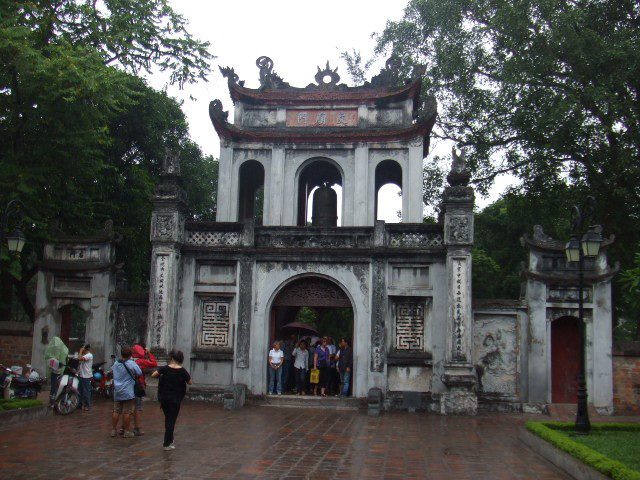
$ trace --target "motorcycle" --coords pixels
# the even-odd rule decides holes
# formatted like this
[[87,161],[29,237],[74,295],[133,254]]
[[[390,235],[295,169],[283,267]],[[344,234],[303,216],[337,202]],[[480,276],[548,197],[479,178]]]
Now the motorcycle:
[[44,381],[40,376],[37,371],[27,364],[27,369],[24,375],[22,367],[16,366],[9,368],[0,365],[0,383],[3,388],[3,397],[7,399],[15,398],[20,399],[37,399],[38,395],[42,388]]
[[54,358],[50,362],[56,362],[56,365],[50,365],[53,369],[64,368],[63,373],[58,382],[58,386],[53,401],[53,405],[56,412],[63,415],[67,415],[74,412],[77,408],[80,402],[79,385],[79,378],[77,372],[79,361],[75,358],[70,357],[66,365],[58,363]]

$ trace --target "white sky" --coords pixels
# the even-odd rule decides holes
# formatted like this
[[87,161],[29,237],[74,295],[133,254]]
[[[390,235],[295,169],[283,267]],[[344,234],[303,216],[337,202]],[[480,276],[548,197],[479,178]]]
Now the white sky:
[[[188,29],[195,37],[211,42],[210,51],[217,57],[213,61],[213,71],[208,81],[186,86],[181,92],[177,87],[167,87],[169,94],[183,101],[183,110],[186,114],[192,139],[197,142],[205,153],[219,158],[219,141],[208,116],[208,103],[214,99],[220,99],[226,111],[233,112],[233,106],[229,96],[226,81],[218,71],[218,65],[234,67],[241,80],[246,80],[246,87],[255,88],[259,85],[255,59],[265,54],[273,59],[275,71],[292,85],[302,87],[313,82],[318,65],[323,68],[328,59],[332,68],[338,67],[342,82],[351,84],[345,65],[339,58],[341,51],[355,49],[360,51],[364,60],[372,56],[374,46],[373,33],[382,31],[387,21],[401,19],[406,1],[325,0],[321,2],[282,0],[274,2],[251,0],[239,2],[226,2],[210,0],[171,0],[172,6],[189,21]],[[387,205],[382,214],[385,220],[397,222],[397,211],[402,202],[391,190],[380,205]],[[494,200],[510,181],[501,179],[488,199],[477,198],[481,207]],[[157,73],[149,78],[150,84],[156,88],[166,88],[166,76]],[[450,146],[439,144],[437,150],[442,153],[450,150]],[[374,66],[371,71],[379,70]]]

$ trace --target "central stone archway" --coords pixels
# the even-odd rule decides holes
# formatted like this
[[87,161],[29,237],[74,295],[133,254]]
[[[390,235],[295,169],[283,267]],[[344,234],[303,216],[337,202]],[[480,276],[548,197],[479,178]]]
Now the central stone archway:
[[[294,278],[279,287],[271,304],[269,320],[269,346],[276,340],[286,341],[290,344],[282,349],[293,349],[292,345],[300,340],[310,338],[312,344],[322,337],[327,336],[332,337],[336,348],[341,337],[347,338],[353,348],[354,316],[354,311],[352,302],[345,290],[335,281],[326,277],[310,274]],[[288,376],[284,381],[285,392],[293,390],[294,382],[292,364],[285,367],[284,374]],[[292,329],[286,326],[294,322],[299,325],[304,324],[313,328],[317,333],[300,328]],[[332,378],[330,383],[335,390],[339,382],[337,378]]]

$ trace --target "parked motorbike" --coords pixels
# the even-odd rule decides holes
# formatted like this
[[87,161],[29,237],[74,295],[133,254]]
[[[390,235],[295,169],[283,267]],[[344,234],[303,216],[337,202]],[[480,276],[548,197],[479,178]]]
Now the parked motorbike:
[[9,368],[0,365],[0,383],[3,389],[3,397],[7,399],[15,398],[22,399],[36,399],[42,388],[44,381],[40,376],[37,371],[28,364],[24,375],[22,367],[16,366]]
[[[78,387],[79,387],[79,378],[77,372],[79,361],[75,358],[70,357],[66,365],[64,364],[53,365],[53,368],[59,368],[64,367],[63,373],[59,379],[58,386],[53,401],[54,408],[56,412],[63,415],[67,415],[74,412],[77,408],[79,404],[80,398]],[[51,362],[57,362],[55,359]]]

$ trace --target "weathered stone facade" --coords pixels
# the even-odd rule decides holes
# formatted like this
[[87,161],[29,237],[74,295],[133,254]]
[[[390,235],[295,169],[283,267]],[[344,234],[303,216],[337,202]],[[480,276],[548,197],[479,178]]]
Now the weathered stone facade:
[[[273,71],[273,61],[264,56],[258,59],[261,87],[247,89],[230,67],[223,69],[235,107],[233,124],[217,99],[210,104],[210,117],[221,140],[216,222],[188,220],[178,160],[168,155],[155,193],[151,227],[152,250],[149,300],[115,291],[113,237],[109,231],[95,239],[63,238],[45,247],[45,260],[39,275],[32,363],[40,367],[46,338],[61,332],[60,308],[73,303],[87,312],[86,339],[104,356],[144,337],[161,360],[172,347],[182,350],[194,382],[193,397],[215,394],[227,398],[267,393],[266,360],[279,308],[315,307],[350,307],[353,312],[353,395],[369,399],[370,412],[396,408],[455,414],[474,414],[480,409],[507,411],[535,410],[572,391],[557,392],[559,381],[551,381],[560,366],[575,367],[575,357],[554,354],[554,330],[575,326],[578,294],[575,270],[564,261],[564,244],[548,237],[539,227],[522,241],[530,251],[522,299],[472,302],[472,251],[474,236],[474,194],[463,152],[453,151],[452,167],[443,196],[439,224],[422,224],[422,168],[436,114],[435,100],[429,99],[418,116],[421,81],[419,76],[400,82],[393,62],[362,88],[341,85],[336,70],[319,70],[315,83],[303,88],[292,88]],[[617,272],[607,262],[607,239],[594,263],[588,263],[584,296],[587,327],[587,379],[589,401],[601,411],[611,412],[613,405],[611,341],[611,277]],[[307,225],[314,189],[342,186],[342,204],[326,217],[341,218],[341,226]],[[402,222],[395,225],[376,221],[378,188],[389,181],[402,189]]]

